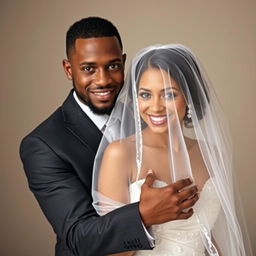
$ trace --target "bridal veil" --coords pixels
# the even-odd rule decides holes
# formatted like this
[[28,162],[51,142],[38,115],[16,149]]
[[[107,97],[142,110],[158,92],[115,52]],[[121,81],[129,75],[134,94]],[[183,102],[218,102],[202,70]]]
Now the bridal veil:
[[[154,122],[161,122],[163,118],[167,118],[168,130],[168,162],[169,178],[166,183],[174,182],[180,179],[189,177],[196,183],[201,180],[201,175],[211,179],[220,203],[220,211],[212,229],[202,210],[196,217],[205,249],[209,255],[238,256],[252,255],[245,225],[242,215],[242,208],[239,201],[233,175],[232,156],[232,149],[228,125],[225,118],[212,86],[197,58],[189,49],[182,45],[171,44],[169,45],[154,45],[140,51],[133,59],[123,87],[108,121],[94,164],[92,195],[94,207],[100,215],[104,214],[123,205],[122,201],[118,202],[102,194],[98,188],[98,182],[102,157],[108,144],[117,141],[124,144],[128,139],[133,143],[134,149],[130,151],[133,160],[130,164],[134,166],[135,173],[131,174],[129,182],[132,183],[145,178],[144,161],[158,161],[157,155],[152,159],[145,159],[144,148],[145,148],[143,132],[147,127],[147,123],[142,119],[140,113],[138,85],[143,74],[149,67],[161,71],[164,87],[163,98],[166,102],[166,117],[152,117]],[[184,96],[186,104],[184,119],[180,123],[178,107],[175,103],[175,92],[172,85],[174,81],[178,84]],[[196,142],[199,154],[191,154],[188,149],[188,144],[192,141]],[[204,168],[199,173],[196,163],[201,160],[204,164]]]

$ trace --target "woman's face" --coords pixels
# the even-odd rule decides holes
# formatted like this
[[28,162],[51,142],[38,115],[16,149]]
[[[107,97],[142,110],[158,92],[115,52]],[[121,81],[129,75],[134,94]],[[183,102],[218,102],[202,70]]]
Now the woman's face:
[[139,108],[140,114],[142,118],[153,132],[159,133],[168,132],[168,117],[171,125],[177,126],[177,121],[181,124],[184,118],[186,111],[186,102],[182,91],[180,87],[176,82],[166,71],[154,68],[149,68],[142,74],[139,82],[138,91],[138,98]]

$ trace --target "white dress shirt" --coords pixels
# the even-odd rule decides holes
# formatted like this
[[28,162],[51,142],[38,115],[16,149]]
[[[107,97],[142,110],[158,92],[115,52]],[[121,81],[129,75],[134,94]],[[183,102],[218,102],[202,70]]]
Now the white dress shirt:
[[102,131],[105,124],[106,124],[109,117],[107,114],[101,115],[93,113],[93,111],[86,105],[80,101],[75,91],[74,90],[73,95],[75,99],[75,100],[88,117],[92,120],[95,125]]

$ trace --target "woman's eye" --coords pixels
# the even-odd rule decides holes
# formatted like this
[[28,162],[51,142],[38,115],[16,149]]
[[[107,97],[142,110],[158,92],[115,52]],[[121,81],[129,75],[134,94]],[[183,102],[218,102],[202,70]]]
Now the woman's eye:
[[165,93],[164,96],[164,98],[168,100],[169,99],[174,99],[177,95],[175,93],[171,92],[167,93]]
[[139,96],[144,99],[148,99],[152,96],[148,93],[144,92],[140,93],[139,92]]

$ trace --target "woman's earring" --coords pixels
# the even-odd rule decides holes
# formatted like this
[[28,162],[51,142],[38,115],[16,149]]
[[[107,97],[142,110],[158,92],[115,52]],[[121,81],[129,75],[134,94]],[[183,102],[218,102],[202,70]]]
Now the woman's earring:
[[192,118],[192,111],[191,106],[189,103],[187,106],[188,110],[187,111],[187,118],[190,119]]

